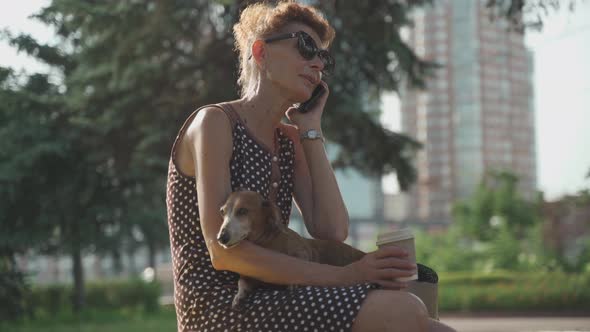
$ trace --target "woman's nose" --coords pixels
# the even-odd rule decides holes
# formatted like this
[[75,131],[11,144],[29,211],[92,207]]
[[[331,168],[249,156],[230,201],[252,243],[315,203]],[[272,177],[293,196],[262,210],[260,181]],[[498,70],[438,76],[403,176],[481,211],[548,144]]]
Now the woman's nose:
[[324,69],[324,63],[317,54],[311,61],[311,67],[320,72]]

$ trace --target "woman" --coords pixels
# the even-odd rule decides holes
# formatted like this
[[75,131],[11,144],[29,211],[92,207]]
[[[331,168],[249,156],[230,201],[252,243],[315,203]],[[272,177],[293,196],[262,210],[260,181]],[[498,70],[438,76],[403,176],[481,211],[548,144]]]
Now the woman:
[[[326,49],[334,37],[334,30],[314,8],[294,3],[282,3],[275,7],[257,3],[244,9],[234,29],[236,45],[240,55],[240,75],[241,99],[202,107],[191,114],[182,127],[172,148],[167,191],[168,218],[172,249],[178,331],[435,331],[451,331],[436,321],[428,319],[425,305],[411,293],[398,291],[406,285],[391,279],[414,274],[416,266],[405,259],[401,248],[383,248],[346,267],[337,267],[308,262],[263,248],[248,241],[226,250],[218,244],[216,237],[222,222],[219,208],[234,189],[246,188],[260,193],[280,206],[284,221],[288,222],[293,197],[309,232],[315,238],[344,241],[348,233],[348,215],[325,151],[321,134],[321,116],[329,93],[328,86],[321,79],[323,71],[329,71],[334,62],[326,51],[318,51],[317,44]],[[271,283],[307,285],[294,290],[260,289],[246,299],[244,310],[232,310],[231,303],[237,289],[238,273]],[[326,87],[326,92],[307,113],[299,113],[291,105],[307,100],[318,83]],[[293,125],[280,123],[285,113]],[[319,136],[310,134],[313,129]]]

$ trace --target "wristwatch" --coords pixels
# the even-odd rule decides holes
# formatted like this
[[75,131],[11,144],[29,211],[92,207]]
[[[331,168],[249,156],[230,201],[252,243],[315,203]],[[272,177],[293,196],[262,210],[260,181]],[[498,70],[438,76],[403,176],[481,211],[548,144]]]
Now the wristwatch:
[[314,129],[309,129],[301,134],[300,138],[301,140],[308,139],[313,140],[317,139],[321,139],[322,142],[325,142],[325,140],[322,136],[318,130]]

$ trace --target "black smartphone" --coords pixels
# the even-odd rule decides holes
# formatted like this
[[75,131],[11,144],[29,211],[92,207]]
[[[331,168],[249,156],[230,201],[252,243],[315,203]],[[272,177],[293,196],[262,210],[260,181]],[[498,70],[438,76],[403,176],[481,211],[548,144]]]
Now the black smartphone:
[[298,112],[305,113],[309,111],[309,110],[325,92],[324,86],[320,84],[313,90],[311,98],[306,101],[300,104],[298,108]]

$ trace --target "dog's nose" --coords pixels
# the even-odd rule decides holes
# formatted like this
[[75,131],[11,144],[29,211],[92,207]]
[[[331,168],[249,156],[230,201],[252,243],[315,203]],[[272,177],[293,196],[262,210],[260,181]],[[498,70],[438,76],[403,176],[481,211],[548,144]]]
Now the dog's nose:
[[230,239],[230,237],[229,233],[226,229],[222,229],[222,230],[218,235],[217,239],[219,243],[224,245],[228,243]]

